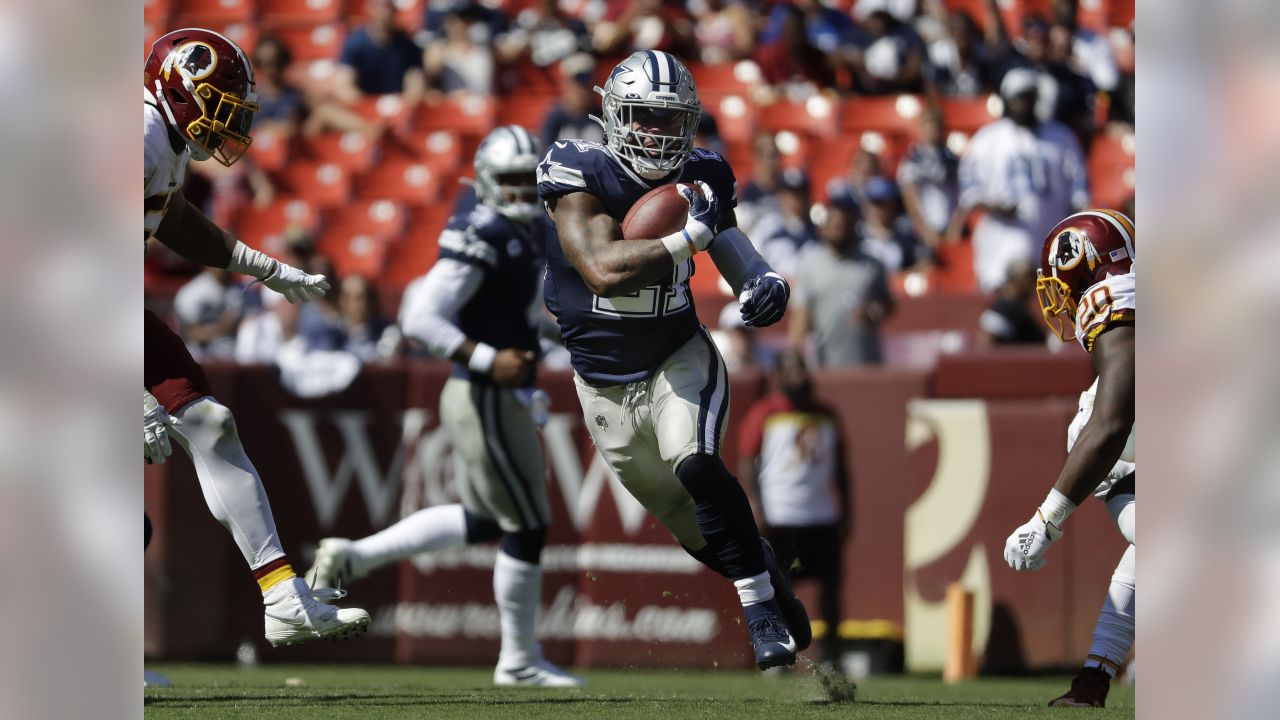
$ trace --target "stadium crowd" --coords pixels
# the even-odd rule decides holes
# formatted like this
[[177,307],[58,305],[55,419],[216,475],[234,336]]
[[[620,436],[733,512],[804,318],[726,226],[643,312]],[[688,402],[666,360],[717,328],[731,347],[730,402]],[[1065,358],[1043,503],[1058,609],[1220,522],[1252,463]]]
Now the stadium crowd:
[[[793,0],[559,0],[147,0],[148,42],[171,27],[202,26],[220,30],[246,48],[256,68],[260,105],[249,155],[233,167],[194,163],[185,190],[218,224],[300,268],[334,277],[335,293],[303,307],[278,302],[279,295],[246,291],[245,279],[217,269],[201,272],[163,249],[149,254],[148,305],[169,310],[197,357],[304,367],[300,392],[322,393],[363,364],[411,353],[391,320],[405,284],[428,269],[447,215],[474,198],[456,179],[470,174],[470,152],[491,126],[525,124],[547,143],[563,137],[602,141],[594,84],[631,49],[663,49],[689,61],[705,107],[697,144],[727,154],[738,176],[738,222],[773,267],[790,276],[795,292],[786,332],[752,334],[738,323],[730,302],[716,332],[730,367],[770,364],[784,346],[805,347],[819,366],[918,361],[917,343],[885,343],[881,330],[905,299],[979,298],[974,325],[928,335],[929,352],[970,345],[1046,341],[1032,307],[1032,250],[1058,218],[1090,205],[1112,206],[1132,215],[1133,111],[1133,3],[1116,0]],[[695,276],[695,294],[724,304],[711,267]]]

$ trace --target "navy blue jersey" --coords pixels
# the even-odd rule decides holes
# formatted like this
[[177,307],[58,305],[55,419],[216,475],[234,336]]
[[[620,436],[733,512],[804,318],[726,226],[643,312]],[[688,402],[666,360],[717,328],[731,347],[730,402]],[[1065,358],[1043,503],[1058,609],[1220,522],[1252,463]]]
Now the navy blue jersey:
[[[618,384],[644,379],[700,329],[688,285],[695,266],[691,259],[678,263],[670,279],[626,296],[605,299],[592,294],[579,274],[564,255],[553,223],[548,223],[545,240],[547,259],[544,287],[546,306],[556,316],[575,371],[586,380],[599,384]],[[734,209],[736,181],[728,162],[715,152],[695,148],[679,172],[666,179],[652,182],[642,179],[606,147],[598,143],[572,140],[554,142],[538,169],[538,192],[544,203],[574,192],[586,192],[599,199],[607,213],[620,223],[636,200],[661,184],[702,180],[714,190],[724,214]]]
[[[440,257],[475,265],[483,271],[484,279],[476,294],[458,313],[457,326],[469,339],[501,349],[512,348],[539,352],[537,330],[529,324],[528,311],[537,291],[538,276],[542,266],[542,239],[545,221],[537,217],[526,229],[485,205],[476,205],[467,212],[451,217],[439,240]],[[455,376],[468,377],[466,368],[455,364]]]

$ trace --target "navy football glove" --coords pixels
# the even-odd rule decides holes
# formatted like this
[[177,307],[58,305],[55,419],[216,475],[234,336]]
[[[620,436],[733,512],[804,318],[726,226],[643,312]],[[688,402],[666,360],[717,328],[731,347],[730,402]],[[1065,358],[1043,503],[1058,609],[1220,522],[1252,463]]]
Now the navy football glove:
[[689,205],[689,220],[686,226],[686,230],[693,232],[694,223],[700,224],[709,230],[707,242],[701,243],[699,249],[704,249],[713,237],[719,221],[719,201],[709,185],[701,180],[691,184],[680,184],[679,191]]
[[768,273],[749,279],[744,285],[739,297],[741,305],[741,316],[748,327],[765,327],[778,322],[784,315],[789,299],[790,290],[787,281],[775,272]]

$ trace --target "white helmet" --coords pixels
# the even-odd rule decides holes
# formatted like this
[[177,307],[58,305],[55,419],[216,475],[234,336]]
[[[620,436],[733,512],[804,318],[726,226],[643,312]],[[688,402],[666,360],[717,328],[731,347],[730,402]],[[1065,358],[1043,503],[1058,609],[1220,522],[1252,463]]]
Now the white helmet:
[[526,222],[537,216],[541,209],[537,199],[536,169],[540,159],[541,144],[531,132],[519,125],[506,125],[493,129],[479,145],[474,158],[475,186],[478,201],[501,214],[519,222]]
[[680,168],[689,156],[702,110],[692,75],[682,63],[669,53],[648,50],[635,52],[614,68],[604,86],[594,88],[602,97],[603,120],[596,118],[604,127],[608,146],[618,155],[627,160],[638,174],[647,179],[659,179]]

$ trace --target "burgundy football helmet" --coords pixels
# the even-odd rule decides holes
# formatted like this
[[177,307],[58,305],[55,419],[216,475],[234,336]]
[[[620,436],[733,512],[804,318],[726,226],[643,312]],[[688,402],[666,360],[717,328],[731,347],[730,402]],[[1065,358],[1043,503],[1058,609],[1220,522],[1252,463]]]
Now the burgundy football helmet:
[[1135,260],[1135,227],[1133,221],[1122,213],[1107,209],[1095,209],[1076,213],[1059,222],[1048,234],[1043,243],[1037,275],[1036,292],[1046,323],[1065,342],[1075,338],[1075,319],[1078,303],[1085,290],[1110,275],[1119,275],[1129,272]]
[[186,28],[167,33],[154,43],[144,68],[144,86],[170,124],[188,142],[194,158],[201,160],[212,157],[228,167],[242,156],[251,143],[250,131],[254,115],[258,109],[253,71],[250,61],[236,43],[219,33],[200,28]]

